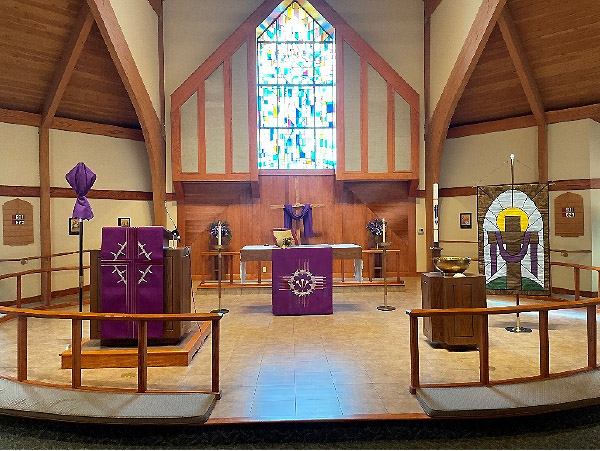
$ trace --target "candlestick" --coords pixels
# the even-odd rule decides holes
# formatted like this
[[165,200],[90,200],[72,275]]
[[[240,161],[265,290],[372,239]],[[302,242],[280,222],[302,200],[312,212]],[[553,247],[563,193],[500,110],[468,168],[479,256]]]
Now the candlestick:
[[383,232],[382,238],[382,242],[386,242],[386,222],[384,218],[382,218]]
[[433,185],[433,239],[434,243],[439,243],[439,207],[438,203],[439,193],[439,186],[436,182]]
[[219,220],[218,227],[218,245],[221,246],[222,244],[222,235],[221,237],[222,230],[222,226],[220,221]]

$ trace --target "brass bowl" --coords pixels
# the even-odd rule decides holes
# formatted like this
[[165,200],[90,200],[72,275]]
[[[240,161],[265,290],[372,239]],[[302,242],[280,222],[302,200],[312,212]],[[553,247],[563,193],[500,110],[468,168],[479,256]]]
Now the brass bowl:
[[453,274],[462,273],[468,268],[471,261],[470,257],[443,256],[434,258],[434,264],[437,269],[441,272],[445,274]]

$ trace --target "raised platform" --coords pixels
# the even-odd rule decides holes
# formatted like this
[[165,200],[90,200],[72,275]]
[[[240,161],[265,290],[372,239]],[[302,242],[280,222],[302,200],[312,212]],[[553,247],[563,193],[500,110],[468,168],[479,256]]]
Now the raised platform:
[[118,393],[81,389],[77,390],[26,383],[0,377],[0,413],[11,415],[65,421],[116,424],[161,424],[165,425],[184,424],[201,424],[207,420],[215,404],[216,395],[205,393],[145,393],[123,392]]
[[596,369],[591,371],[576,373],[550,379],[517,383],[510,383],[487,386],[480,386],[470,387],[460,386],[436,388],[420,388],[416,390],[416,395],[423,409],[430,417],[445,418],[471,418],[480,417],[484,418],[538,413],[561,410],[600,404],[600,370]]
[[[153,367],[182,366],[188,366],[194,355],[210,335],[211,322],[201,322],[198,330],[190,332],[179,344],[170,346],[148,346],[148,366]],[[107,368],[134,368],[138,366],[137,348],[123,347],[110,347],[100,346],[100,340],[88,340],[82,343],[82,369]],[[70,348],[61,353],[61,369],[72,369],[72,353]]]

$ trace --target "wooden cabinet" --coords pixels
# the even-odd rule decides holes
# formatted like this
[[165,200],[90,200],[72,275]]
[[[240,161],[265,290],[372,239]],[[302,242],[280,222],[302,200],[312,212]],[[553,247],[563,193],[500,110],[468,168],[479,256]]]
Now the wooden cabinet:
[[[485,275],[465,274],[465,277],[457,277],[445,276],[439,272],[424,273],[421,278],[422,300],[423,309],[450,308],[486,308]],[[474,346],[478,344],[480,335],[480,321],[472,315],[455,315],[455,316],[423,318],[424,333],[429,340],[447,347]]]
[[[191,274],[190,249],[186,248],[164,249],[163,266],[163,313],[191,313]],[[91,250],[90,255],[90,312],[103,312],[102,308],[100,250]],[[149,339],[149,344],[174,344],[179,342],[191,328],[190,322],[180,322],[164,321],[162,332],[162,338]],[[90,321],[90,339],[101,339],[101,326],[99,321]],[[128,345],[134,345],[137,341],[129,343],[124,340],[119,344]]]

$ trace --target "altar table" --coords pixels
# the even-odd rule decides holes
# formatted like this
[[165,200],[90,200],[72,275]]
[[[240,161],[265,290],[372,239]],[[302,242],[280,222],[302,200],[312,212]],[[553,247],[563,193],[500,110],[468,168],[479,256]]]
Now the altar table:
[[274,315],[302,315],[333,314],[332,295],[332,247],[324,245],[320,246],[297,246],[284,249],[280,248],[272,250],[273,273],[272,292],[272,311]]
[[[246,275],[246,262],[251,261],[271,261],[273,249],[279,249],[275,245],[247,245],[240,249],[240,268],[241,284],[245,283]],[[362,282],[362,250],[361,246],[354,244],[333,244],[325,246],[332,247],[332,260],[341,259],[354,259],[354,270],[355,278],[358,282]],[[298,246],[294,246],[294,248],[302,248],[321,247],[324,245],[302,245]]]

